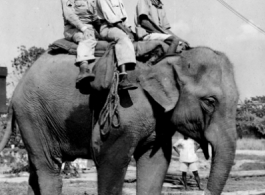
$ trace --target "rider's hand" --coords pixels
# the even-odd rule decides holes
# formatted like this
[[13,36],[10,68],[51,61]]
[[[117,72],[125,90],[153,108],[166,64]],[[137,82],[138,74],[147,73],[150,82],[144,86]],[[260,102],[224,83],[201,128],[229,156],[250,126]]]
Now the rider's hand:
[[134,42],[135,39],[133,33],[129,32],[131,33],[128,33],[128,35],[131,41]]
[[190,47],[188,43],[189,42],[185,42],[187,41],[181,39],[180,41],[179,39],[179,44],[178,45],[182,47],[184,50],[189,48]]
[[88,39],[94,36],[93,33],[95,33],[87,28],[84,32],[83,32],[86,39]]
[[132,30],[130,29],[132,28],[130,28],[126,26],[125,26],[127,33],[127,34],[132,42],[136,41],[135,40],[135,38]]
[[186,50],[190,48],[189,44],[185,41],[181,39],[180,39],[178,43],[178,47],[177,51],[179,51]]

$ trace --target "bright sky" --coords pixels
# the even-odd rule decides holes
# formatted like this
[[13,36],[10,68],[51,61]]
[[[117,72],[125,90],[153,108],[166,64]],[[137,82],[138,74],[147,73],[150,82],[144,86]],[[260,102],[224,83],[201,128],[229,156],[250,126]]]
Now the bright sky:
[[[226,53],[234,65],[235,69],[236,81],[239,88],[241,100],[254,96],[261,95],[265,95],[265,34],[262,33],[243,21],[223,6],[216,0],[163,0],[167,12],[167,16],[174,32],[179,36],[189,42],[191,46],[195,46],[204,45]],[[0,66],[7,66],[11,73],[11,62],[18,54],[17,46],[25,45],[28,49],[32,46],[42,47],[46,49],[48,45],[57,39],[63,37],[63,21],[60,0],[1,0],[0,13],[0,42],[1,46],[0,51],[1,55]],[[259,0],[251,1],[249,0],[224,0],[240,13],[264,30],[265,30],[265,0]],[[130,25],[133,25],[136,0],[124,0],[125,5],[128,13]]]

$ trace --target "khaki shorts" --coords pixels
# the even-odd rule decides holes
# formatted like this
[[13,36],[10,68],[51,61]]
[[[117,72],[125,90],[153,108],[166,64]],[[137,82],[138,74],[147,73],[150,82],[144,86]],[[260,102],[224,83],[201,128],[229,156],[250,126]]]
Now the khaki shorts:
[[180,165],[179,170],[182,172],[188,172],[188,170],[191,172],[198,171],[198,167],[197,162],[189,163],[184,162],[180,162]]

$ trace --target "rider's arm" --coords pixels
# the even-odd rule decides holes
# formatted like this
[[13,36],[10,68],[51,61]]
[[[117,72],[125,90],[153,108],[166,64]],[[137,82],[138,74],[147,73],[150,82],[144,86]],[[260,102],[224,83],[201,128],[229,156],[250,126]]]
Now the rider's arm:
[[135,39],[134,34],[130,28],[124,25],[120,22],[113,24],[114,26],[120,29],[126,33],[129,37],[131,40],[132,41],[136,40]]
[[139,0],[136,6],[136,23],[137,27],[139,25],[149,33],[163,33],[151,20],[153,19],[148,17],[152,17],[150,16],[151,8],[152,4],[150,0]]
[[116,23],[113,25],[115,26],[123,31],[127,34],[130,34],[131,32],[131,30],[127,27],[125,26],[120,22]]
[[87,27],[86,27],[75,13],[74,10],[74,2],[71,0],[61,0],[62,4],[63,15],[66,21],[68,21],[70,24],[74,26],[81,31],[85,31]]
[[139,22],[142,28],[144,28],[147,32],[152,33],[164,33],[161,30],[154,25],[153,24],[148,18],[146,15],[143,14],[139,16]]

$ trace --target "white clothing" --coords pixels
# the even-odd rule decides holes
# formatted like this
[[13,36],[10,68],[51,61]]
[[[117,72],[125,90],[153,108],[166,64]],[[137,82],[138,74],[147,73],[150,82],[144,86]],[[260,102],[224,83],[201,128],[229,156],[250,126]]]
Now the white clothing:
[[159,28],[162,33],[168,34],[166,30],[170,29],[170,25],[168,21],[166,16],[166,12],[162,3],[161,3],[159,8],[152,4],[152,1],[148,0],[138,0],[138,2],[136,8],[135,23],[137,36],[141,38],[145,36],[144,35],[148,34],[151,32],[147,32],[146,29],[142,28],[140,24],[140,16],[143,15],[147,16],[150,21],[157,27],[155,28]]
[[109,28],[102,28],[99,34],[107,40],[114,41],[116,42],[115,47],[115,52],[117,60],[118,66],[129,63],[133,63],[134,64],[136,63],[135,52],[133,44],[129,38],[127,34],[120,29],[116,27],[113,27]]
[[177,149],[178,150],[180,155],[179,160],[181,162],[191,163],[199,161],[195,150],[195,141],[189,138],[187,140],[183,139],[179,139],[174,145],[173,147]]
[[120,22],[125,26],[127,26],[126,22],[127,16],[122,0],[97,0],[96,6],[97,5],[98,16],[103,22],[100,29],[100,34],[105,40],[110,41],[114,41],[116,42],[115,47],[115,53],[117,58],[118,66],[129,63],[131,63],[135,64],[136,62],[134,47],[132,42],[127,34],[122,30],[116,27],[115,28],[115,23]]
[[151,33],[143,37],[143,40],[146,41],[155,40],[159,40],[163,41],[172,36],[173,35],[168,34],[156,33]]
[[[64,21],[65,21],[64,30],[64,35],[67,40],[72,41],[78,44],[77,51],[77,55],[76,62],[80,62],[88,60],[92,60],[95,59],[94,53],[97,42],[95,35],[95,30],[92,24],[97,18],[97,14],[95,5],[93,0],[61,0],[62,4]],[[89,35],[84,33],[84,30],[89,31]]]
[[181,161],[179,168],[180,171],[182,172],[186,172],[190,171],[191,172],[198,171],[198,167],[197,162],[190,163],[182,162]]
[[127,18],[127,14],[124,6],[122,0],[97,0],[97,6],[98,18],[102,20],[106,20],[109,25],[119,22],[125,22]]

